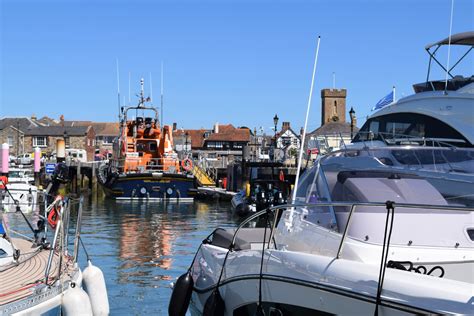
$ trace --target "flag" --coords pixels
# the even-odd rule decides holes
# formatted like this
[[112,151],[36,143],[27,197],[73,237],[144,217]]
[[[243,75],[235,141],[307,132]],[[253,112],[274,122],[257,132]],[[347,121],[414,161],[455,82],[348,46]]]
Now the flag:
[[380,109],[385,106],[392,103],[394,100],[394,93],[393,91],[378,101],[376,105],[372,108],[372,111]]
[[1,220],[0,222],[0,234],[2,235],[6,234],[6,232],[3,226],[3,224]]

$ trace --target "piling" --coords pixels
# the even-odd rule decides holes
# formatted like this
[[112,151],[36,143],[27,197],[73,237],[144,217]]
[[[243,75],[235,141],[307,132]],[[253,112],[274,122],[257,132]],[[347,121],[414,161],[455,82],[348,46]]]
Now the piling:
[[[76,170],[76,193],[80,193],[81,189],[83,185],[83,178],[81,174],[81,162],[78,162]],[[79,187],[77,184],[77,180],[80,179],[81,179],[80,188]]]

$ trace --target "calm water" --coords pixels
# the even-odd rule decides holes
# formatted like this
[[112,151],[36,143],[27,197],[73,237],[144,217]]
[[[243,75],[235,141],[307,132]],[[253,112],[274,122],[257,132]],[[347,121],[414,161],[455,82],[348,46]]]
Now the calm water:
[[[171,291],[169,284],[187,269],[201,241],[217,226],[235,226],[237,222],[230,213],[230,203],[207,203],[199,202],[179,204],[171,203],[101,200],[97,201],[85,200],[83,214],[82,237],[93,263],[101,268],[105,275],[112,315],[122,314],[141,315],[147,314],[166,315]],[[81,268],[85,268],[86,258],[81,248],[80,257]],[[11,222],[17,222],[20,218],[11,218]]]

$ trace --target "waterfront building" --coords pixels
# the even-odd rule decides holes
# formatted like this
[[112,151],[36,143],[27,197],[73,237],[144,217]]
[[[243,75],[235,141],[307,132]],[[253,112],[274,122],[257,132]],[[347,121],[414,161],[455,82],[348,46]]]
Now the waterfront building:
[[32,153],[35,147],[39,147],[44,154],[49,155],[55,152],[55,148],[57,139],[64,139],[66,144],[66,148],[82,149],[86,151],[88,160],[93,160],[95,148],[95,132],[93,126],[67,126],[63,119],[56,125],[43,125],[45,120],[41,119],[42,121],[36,120],[35,115],[30,118],[23,117],[11,118],[4,118],[0,119],[0,143],[9,143],[11,153],[17,156],[24,153]]
[[276,147],[274,151],[274,160],[286,164],[294,165],[296,161],[298,152],[300,148],[302,130],[298,135],[291,127],[290,122],[283,122],[281,130],[276,134],[276,142],[275,140]]
[[355,116],[351,117],[352,122],[346,122],[346,105],[347,89],[321,89],[321,126],[318,128],[307,134],[306,140],[307,139],[305,148],[319,148],[323,151],[330,151],[339,149],[345,142],[347,144],[351,142],[351,127],[353,133],[357,132],[358,130],[356,126],[357,124]]
[[205,160],[216,168],[226,168],[228,163],[236,160],[239,161],[242,159],[242,152],[245,146],[249,144],[251,140],[251,134],[250,129],[243,127],[235,127],[231,124],[220,124],[216,123],[212,129],[178,129],[174,126],[173,137],[175,141],[175,149],[180,155],[185,154],[191,155],[194,159]]

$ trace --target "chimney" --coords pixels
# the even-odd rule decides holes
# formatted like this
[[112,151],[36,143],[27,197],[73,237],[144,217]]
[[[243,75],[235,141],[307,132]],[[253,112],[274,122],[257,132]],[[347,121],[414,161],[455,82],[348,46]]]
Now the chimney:
[[172,131],[177,131],[177,123],[175,122],[174,121]]
[[304,129],[302,126],[300,129],[300,135],[303,135],[304,131]]
[[37,119],[36,115],[34,114],[31,115],[31,120],[34,121],[38,120]]
[[282,125],[282,130],[285,131],[289,129],[290,129],[290,122],[283,122]]
[[217,133],[215,134],[219,133],[219,126],[218,122],[216,122],[214,128],[214,133]]
[[65,127],[64,126],[64,115],[61,115],[59,119],[60,119],[60,122],[61,126]]

